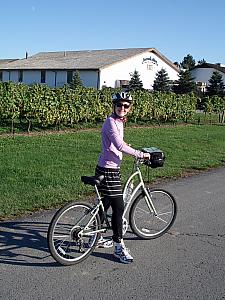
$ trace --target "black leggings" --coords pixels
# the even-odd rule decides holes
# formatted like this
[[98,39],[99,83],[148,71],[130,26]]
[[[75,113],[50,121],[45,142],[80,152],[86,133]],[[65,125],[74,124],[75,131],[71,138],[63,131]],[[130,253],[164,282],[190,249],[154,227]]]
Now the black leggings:
[[[110,206],[112,207],[112,221],[111,219],[112,225],[113,237],[113,241],[118,243],[121,242],[122,237],[122,230],[123,228],[122,223],[123,225],[122,217],[124,210],[124,205],[123,198],[122,196],[118,196],[116,197],[104,197],[103,199],[103,203],[105,211],[107,211]],[[104,222],[104,218],[102,212],[100,212],[101,223],[102,222]]]
[[[103,203],[105,211],[111,206],[112,208],[112,220],[113,240],[115,242],[120,242],[122,238],[122,217],[124,210],[124,206],[121,181],[120,169],[105,168],[97,166],[95,171],[96,176],[104,175],[104,179],[101,184],[98,188],[103,198]],[[102,213],[100,211],[100,217],[103,222],[104,219]]]

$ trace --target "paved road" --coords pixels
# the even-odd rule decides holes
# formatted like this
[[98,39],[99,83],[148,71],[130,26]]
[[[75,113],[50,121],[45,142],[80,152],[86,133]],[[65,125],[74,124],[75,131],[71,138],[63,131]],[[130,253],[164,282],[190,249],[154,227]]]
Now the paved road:
[[160,185],[174,194],[177,199],[179,210],[176,222],[169,233],[158,239],[147,241],[140,240],[128,232],[126,242],[135,258],[133,264],[127,265],[116,262],[112,257],[110,250],[98,250],[84,262],[78,265],[69,267],[59,266],[49,255],[46,242],[46,233],[52,212],[0,224],[0,299],[8,300],[19,299],[60,299],[64,300],[81,299],[151,299],[155,300],[162,299],[225,299],[225,255],[225,245],[224,241],[225,233],[224,225],[225,221],[225,167],[212,171]]

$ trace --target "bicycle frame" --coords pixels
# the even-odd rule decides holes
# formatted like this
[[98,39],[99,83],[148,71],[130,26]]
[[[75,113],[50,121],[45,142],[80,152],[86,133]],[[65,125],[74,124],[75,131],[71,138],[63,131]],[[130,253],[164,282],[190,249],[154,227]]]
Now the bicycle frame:
[[151,212],[153,212],[156,216],[157,214],[157,213],[154,206],[150,196],[146,188],[139,165],[141,164],[141,160],[139,160],[137,159],[135,163],[135,170],[130,176],[127,180],[125,184],[123,192],[123,198],[125,203],[125,196],[129,185],[135,177],[138,177],[139,184],[138,182],[137,186],[133,189],[132,193],[127,201],[126,200],[125,207],[123,217],[125,216],[131,203],[134,198],[134,197],[139,190],[144,191],[145,195],[145,199],[148,206]]

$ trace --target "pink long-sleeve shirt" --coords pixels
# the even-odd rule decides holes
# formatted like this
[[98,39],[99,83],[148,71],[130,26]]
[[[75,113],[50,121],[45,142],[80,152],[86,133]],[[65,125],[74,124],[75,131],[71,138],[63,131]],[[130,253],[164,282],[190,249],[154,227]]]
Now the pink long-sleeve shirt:
[[123,141],[124,133],[124,127],[123,122],[120,118],[116,118],[115,114],[111,114],[105,121],[103,125],[101,135],[102,133],[102,149],[101,153],[99,157],[98,166],[106,168],[119,168],[121,164],[122,158],[122,152],[132,156],[139,158],[143,158],[143,152],[136,150],[129,146]]

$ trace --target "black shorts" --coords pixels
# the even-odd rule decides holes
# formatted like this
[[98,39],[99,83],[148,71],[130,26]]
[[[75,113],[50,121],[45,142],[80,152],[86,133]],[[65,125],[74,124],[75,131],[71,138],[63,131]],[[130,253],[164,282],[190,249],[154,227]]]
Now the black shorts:
[[95,171],[95,175],[97,176],[104,175],[104,179],[101,183],[101,184],[98,188],[99,191],[103,197],[120,197],[123,195],[122,190],[121,178],[120,169],[106,168],[102,168],[104,167],[97,166]]

